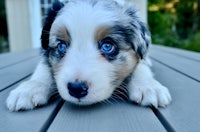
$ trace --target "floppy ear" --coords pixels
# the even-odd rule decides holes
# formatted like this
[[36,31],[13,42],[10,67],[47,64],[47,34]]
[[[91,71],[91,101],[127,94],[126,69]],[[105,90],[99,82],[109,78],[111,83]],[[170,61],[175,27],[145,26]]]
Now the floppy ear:
[[64,4],[58,1],[56,1],[56,3],[55,1],[50,9],[49,8],[48,14],[47,16],[42,30],[41,39],[42,48],[45,49],[47,49],[49,45],[49,34],[53,21],[54,23],[55,18],[62,7],[64,7]]
[[141,59],[143,59],[147,53],[149,47],[151,43],[151,36],[150,32],[147,27],[145,23],[143,23],[137,15],[137,14],[136,10],[132,7],[131,7],[126,10],[127,15],[131,18],[130,19],[129,24],[131,29],[132,29],[133,32],[132,37],[132,46],[134,50]]

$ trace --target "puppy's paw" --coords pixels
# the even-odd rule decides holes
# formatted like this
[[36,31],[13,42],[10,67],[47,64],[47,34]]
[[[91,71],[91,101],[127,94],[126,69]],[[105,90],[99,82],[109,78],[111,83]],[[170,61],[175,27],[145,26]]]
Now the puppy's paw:
[[144,106],[150,106],[152,105],[157,108],[158,107],[165,107],[172,101],[171,96],[167,88],[165,87],[155,80],[150,81],[152,82],[146,83],[138,83],[136,82],[134,86],[133,85],[130,91],[129,89],[129,96],[130,100],[135,102]]
[[43,105],[47,103],[48,101],[49,91],[48,86],[45,85],[45,84],[35,81],[26,81],[28,82],[24,82],[15,89],[11,91],[8,97],[6,102],[7,106],[10,111],[14,111],[25,110],[32,109],[35,107]]

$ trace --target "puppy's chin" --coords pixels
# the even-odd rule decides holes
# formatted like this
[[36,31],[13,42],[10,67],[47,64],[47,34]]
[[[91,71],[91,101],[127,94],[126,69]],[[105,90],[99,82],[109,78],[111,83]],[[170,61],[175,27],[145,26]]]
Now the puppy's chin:
[[77,99],[70,99],[68,100],[64,100],[72,104],[80,106],[87,106],[96,104],[101,102],[106,99],[96,101],[98,100],[95,101],[93,100]]
[[63,95],[63,92],[59,92],[60,96],[66,101],[73,104],[83,106],[92,105],[97,103],[102,102],[111,97],[112,93],[113,92],[107,93],[105,96],[105,94],[102,96],[103,95],[99,96],[95,96],[94,94],[90,93],[84,97],[79,99],[74,97],[73,97],[67,93],[68,94]]

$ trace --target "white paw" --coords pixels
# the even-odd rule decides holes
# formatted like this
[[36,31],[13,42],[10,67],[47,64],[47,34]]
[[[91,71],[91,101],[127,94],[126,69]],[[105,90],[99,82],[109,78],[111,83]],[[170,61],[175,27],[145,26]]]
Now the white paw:
[[135,82],[135,84],[129,91],[129,96],[130,100],[135,102],[144,106],[150,106],[152,105],[157,108],[158,106],[161,107],[165,107],[172,101],[171,96],[167,88],[165,87],[155,80],[151,80],[153,81],[149,81],[149,83],[144,83],[146,84]]
[[15,89],[11,91],[8,97],[6,102],[7,106],[10,111],[14,111],[25,110],[32,109],[35,107],[46,104],[48,101],[49,91],[48,86],[45,85],[45,84],[35,81],[26,81],[21,84]]

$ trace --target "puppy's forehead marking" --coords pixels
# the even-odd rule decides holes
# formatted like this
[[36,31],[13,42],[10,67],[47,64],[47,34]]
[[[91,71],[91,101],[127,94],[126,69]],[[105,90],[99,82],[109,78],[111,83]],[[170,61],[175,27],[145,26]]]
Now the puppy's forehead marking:
[[120,48],[125,49],[123,50],[127,50],[131,49],[131,42],[130,42],[132,38],[130,38],[131,35],[129,34],[133,33],[128,30],[130,29],[128,29],[121,24],[121,25],[120,27],[120,22],[114,22],[116,23],[110,26],[107,26],[101,27],[97,29],[95,38],[96,42],[97,42],[107,37],[109,37],[113,39],[117,44],[119,47]]
[[68,42],[70,41],[70,35],[68,31],[64,25],[58,24],[57,23],[53,25],[52,30],[52,35],[57,37],[57,38],[65,41]]
[[84,39],[90,39],[92,36],[94,40],[96,29],[104,25],[111,24],[119,18],[115,16],[118,14],[118,13],[109,9],[105,10],[105,7],[101,6],[103,5],[93,6],[91,3],[87,2],[83,2],[79,1],[79,3],[74,2],[66,5],[61,11],[57,17],[56,19],[57,19],[62,22],[62,23],[68,30],[72,38],[72,40],[74,40],[80,37],[83,43]]
[[106,26],[103,26],[99,27],[96,31],[95,38],[96,42],[100,41],[101,40],[110,34],[111,30]]

